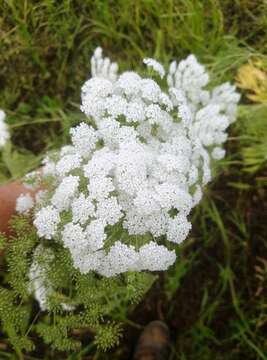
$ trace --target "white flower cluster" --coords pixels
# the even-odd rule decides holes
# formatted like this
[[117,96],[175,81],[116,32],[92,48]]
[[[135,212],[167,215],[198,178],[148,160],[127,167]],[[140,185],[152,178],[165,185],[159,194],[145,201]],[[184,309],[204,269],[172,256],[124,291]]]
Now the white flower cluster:
[[16,211],[19,213],[28,213],[30,209],[32,209],[34,205],[34,200],[30,194],[28,193],[24,194],[23,192],[17,199],[16,204]]
[[4,147],[6,143],[10,137],[10,135],[8,127],[5,121],[5,118],[6,116],[3,110],[0,109],[0,148]]
[[[97,48],[92,58],[92,77],[82,86],[82,102],[81,109],[90,119],[93,126],[83,123],[70,131],[72,144],[63,148],[57,159],[45,159],[42,176],[52,179],[53,186],[39,203],[34,216],[34,223],[40,237],[60,242],[70,251],[74,265],[83,273],[93,271],[108,277],[128,271],[165,270],[177,259],[171,243],[178,244],[185,240],[191,228],[188,216],[191,210],[201,200],[203,187],[211,178],[211,160],[224,157],[222,146],[227,137],[226,129],[234,119],[239,98],[234,87],[227,83],[208,91],[209,78],[203,66],[199,64],[193,54],[179,63],[172,62],[167,72],[166,91],[162,90],[157,82],[151,78],[143,78],[134,72],[117,73],[117,65],[102,56],[102,50]],[[145,59],[144,63],[158,73],[161,78],[165,77],[164,66],[152,59]]]

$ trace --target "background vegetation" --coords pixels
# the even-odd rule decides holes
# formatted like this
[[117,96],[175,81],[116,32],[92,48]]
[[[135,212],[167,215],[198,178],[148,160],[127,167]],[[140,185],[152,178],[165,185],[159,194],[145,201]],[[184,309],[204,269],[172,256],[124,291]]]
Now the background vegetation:
[[[266,226],[267,144],[267,4],[265,0],[41,0],[0,0],[0,107],[6,110],[12,134],[12,144],[8,144],[0,156],[0,178],[2,182],[18,177],[37,166],[45,152],[68,141],[68,128],[82,119],[83,115],[79,112],[80,87],[89,75],[89,58],[94,48],[100,44],[111,58],[120,62],[123,68],[139,67],[143,56],[155,57],[167,64],[170,59],[179,59],[194,52],[200,61],[207,65],[214,83],[225,80],[236,81],[243,95],[237,122],[231,127],[226,158],[216,170],[216,178],[206,192],[204,200],[193,214],[193,230],[190,237],[181,248],[180,260],[170,272],[161,275],[143,302],[130,315],[131,325],[127,326],[120,346],[111,353],[98,354],[88,335],[80,352],[70,354],[56,353],[41,343],[34,353],[24,355],[24,359],[128,359],[141,328],[151,320],[160,318],[167,322],[171,329],[173,349],[171,359],[189,360],[194,359],[244,359],[248,360],[267,359],[267,257]],[[6,337],[3,333],[0,340],[0,359],[17,359]],[[6,271],[1,265],[1,281],[5,283]]]

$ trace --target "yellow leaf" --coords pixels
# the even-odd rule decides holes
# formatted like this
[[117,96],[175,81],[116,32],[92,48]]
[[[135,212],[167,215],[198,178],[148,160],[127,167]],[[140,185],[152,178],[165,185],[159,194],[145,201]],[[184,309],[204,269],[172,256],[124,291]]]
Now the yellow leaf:
[[247,64],[243,65],[238,71],[236,78],[237,84],[239,88],[243,89],[249,92],[245,95],[254,102],[263,103],[267,103],[267,72],[262,63],[258,60],[253,62],[252,61]]

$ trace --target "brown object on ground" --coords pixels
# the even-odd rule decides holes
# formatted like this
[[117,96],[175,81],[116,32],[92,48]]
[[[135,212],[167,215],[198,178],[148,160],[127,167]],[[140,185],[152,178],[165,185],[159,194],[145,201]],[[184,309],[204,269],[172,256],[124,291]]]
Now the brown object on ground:
[[136,349],[134,355],[133,360],[168,360],[170,351],[170,339],[169,330],[167,326],[164,322],[160,321],[153,321],[147,325],[141,334],[138,341]]
[[17,182],[13,182],[6,184],[0,186],[0,232],[3,232],[7,234],[9,233],[8,224],[8,223],[11,218],[16,212],[16,200],[19,196],[20,194],[25,193],[31,193],[31,191],[30,191],[23,186],[19,181],[15,181]]

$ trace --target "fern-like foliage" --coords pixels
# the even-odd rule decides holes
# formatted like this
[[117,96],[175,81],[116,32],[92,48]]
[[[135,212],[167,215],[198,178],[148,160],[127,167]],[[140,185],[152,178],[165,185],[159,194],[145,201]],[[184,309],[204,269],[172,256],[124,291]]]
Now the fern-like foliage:
[[[19,355],[24,351],[30,351],[34,349],[33,332],[39,336],[54,349],[65,351],[75,350],[81,346],[81,336],[84,332],[93,334],[97,346],[104,351],[117,344],[122,335],[123,325],[131,308],[139,302],[154,282],[156,276],[146,273],[127,273],[111,278],[104,278],[93,272],[82,274],[73,267],[72,259],[69,252],[58,243],[48,244],[43,243],[43,249],[36,258],[36,248],[41,244],[29,216],[19,216],[12,219],[11,225],[13,234],[11,239],[6,239],[4,235],[0,235],[0,246],[5,255],[6,275],[4,284],[0,289],[0,318],[3,330],[7,335],[10,342]],[[47,308],[44,312],[39,311],[38,305],[33,299],[31,292],[32,280],[29,275],[34,256],[45,271],[46,283],[49,288],[47,292]],[[52,251],[52,257],[45,256],[48,248]]]
[[121,328],[119,324],[111,323],[109,323],[103,326],[98,326],[95,338],[95,342],[99,347],[105,351],[114,346],[114,345],[118,345],[120,337],[121,337]]

